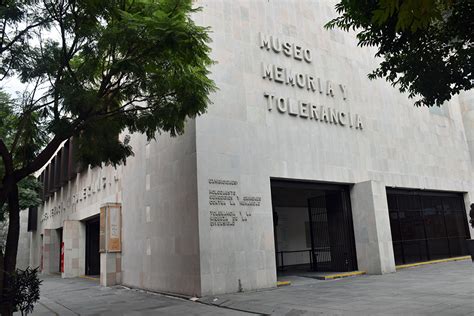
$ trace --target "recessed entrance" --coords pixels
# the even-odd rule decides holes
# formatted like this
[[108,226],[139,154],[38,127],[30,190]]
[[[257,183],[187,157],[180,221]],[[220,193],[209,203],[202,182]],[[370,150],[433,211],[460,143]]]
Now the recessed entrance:
[[465,240],[469,238],[465,208],[462,195],[449,193],[422,191],[396,190],[387,190],[387,194],[389,211],[394,254],[396,264],[404,264],[459,256],[468,255]]
[[60,228],[58,230],[57,228],[57,233],[59,240],[59,268],[58,272],[62,273],[63,271],[64,273],[64,253],[63,234],[63,230],[64,229]]
[[99,221],[99,217],[94,217],[96,218],[91,219],[86,222],[86,275],[100,275],[100,263],[99,242],[100,228]]
[[357,270],[352,220],[348,190],[346,186],[279,180],[272,180],[271,185],[276,254],[276,263],[279,274],[305,275],[309,272],[340,272]]

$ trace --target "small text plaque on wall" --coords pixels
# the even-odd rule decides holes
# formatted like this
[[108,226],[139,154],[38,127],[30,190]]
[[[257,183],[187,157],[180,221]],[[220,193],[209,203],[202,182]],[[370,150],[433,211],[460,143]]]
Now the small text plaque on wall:
[[237,223],[247,223],[255,208],[260,206],[261,202],[261,197],[252,195],[253,196],[241,194],[238,180],[228,179],[220,179],[213,178],[208,179],[209,189],[209,201],[210,223],[210,227],[235,227]]

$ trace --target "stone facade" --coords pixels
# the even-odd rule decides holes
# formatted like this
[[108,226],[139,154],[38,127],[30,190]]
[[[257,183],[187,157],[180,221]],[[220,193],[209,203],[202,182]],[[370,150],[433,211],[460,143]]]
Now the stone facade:
[[100,256],[101,264],[100,282],[102,286],[111,286],[123,283],[122,282],[121,253],[101,253]]
[[[19,245],[22,245],[18,248],[17,257],[17,265],[16,265],[18,269],[25,269],[29,266],[35,267],[34,265],[32,266],[29,259],[30,253],[30,235],[28,231],[28,211],[24,210],[20,212],[20,224]],[[0,222],[0,249],[4,250],[6,244],[6,240],[8,231],[8,220],[7,217],[4,221]]]
[[[415,108],[412,101],[382,80],[370,81],[366,76],[377,64],[372,48],[357,48],[354,33],[324,29],[324,24],[334,16],[335,1],[255,1],[205,0],[197,2],[204,10],[194,16],[196,23],[212,27],[212,56],[217,62],[212,68],[212,76],[219,88],[211,97],[212,102],[206,114],[187,123],[185,134],[175,138],[159,134],[157,141],[147,142],[144,135],[130,135],[135,155],[121,168],[89,169],[71,181],[46,202],[40,211],[38,231],[31,235],[31,260],[40,261],[40,234],[50,245],[51,231],[62,227],[65,245],[65,277],[84,274],[83,241],[84,220],[97,215],[101,204],[112,202],[122,204],[122,252],[117,257],[101,254],[102,285],[118,283],[133,287],[198,296],[252,290],[277,286],[270,179],[287,179],[345,184],[350,188],[358,268],[377,274],[391,272],[395,269],[385,188],[403,188],[457,192],[463,193],[466,206],[473,201],[474,121],[471,91],[455,97],[440,109]],[[224,191],[233,203],[220,203]],[[50,250],[49,246],[43,249],[43,258]]]
[[379,274],[395,272],[395,265],[389,218],[386,193],[384,184],[377,181],[365,181],[367,182],[357,183],[353,186],[351,194],[352,200],[352,211],[354,226],[359,228],[355,230],[355,240],[358,266],[359,270],[365,271],[370,274]]
[[[380,214],[388,206],[381,199],[381,187],[413,188],[464,192],[468,194],[473,191],[471,152],[467,143],[462,111],[459,97],[455,96],[441,113],[423,108],[415,108],[412,101],[382,80],[370,81],[365,77],[377,64],[373,49],[357,48],[354,33],[346,33],[339,30],[325,30],[323,25],[335,15],[334,8],[336,1],[322,1],[309,4],[303,1],[202,1],[204,9],[198,21],[213,28],[213,58],[218,61],[213,70],[213,76],[219,87],[207,114],[197,119],[196,129],[201,266],[201,281],[203,294],[239,291],[240,283],[245,290],[275,285],[275,276],[270,183],[270,178],[280,178],[353,184],[357,193],[358,183],[373,182],[366,189],[366,194],[374,193],[364,205],[375,226],[371,228],[369,244],[376,242],[383,243],[372,248],[378,255],[367,257],[364,266],[373,271],[393,271],[393,254],[389,255],[391,238],[387,214]],[[231,229],[216,229],[209,226],[209,178],[237,180],[241,193],[261,197],[261,205],[253,209],[252,218]],[[328,123],[324,120],[317,120],[298,113],[298,109],[282,111],[273,103],[269,108],[267,95],[304,101],[341,112],[360,114],[364,129]],[[324,85],[322,93],[271,80],[262,69],[262,63],[281,66],[286,71],[313,75],[325,83],[332,82],[334,92],[328,91]],[[266,48],[259,33],[285,43],[295,44],[311,50],[313,59],[311,63]],[[355,236],[364,236],[358,232],[367,226],[354,224]],[[344,94],[339,87],[339,83],[345,86]],[[357,204],[357,194],[351,198]],[[274,69],[274,79],[278,72]]]
[[63,222],[64,254],[64,272],[62,272],[62,277],[66,278],[77,277],[85,274],[85,227],[79,220],[66,220]]

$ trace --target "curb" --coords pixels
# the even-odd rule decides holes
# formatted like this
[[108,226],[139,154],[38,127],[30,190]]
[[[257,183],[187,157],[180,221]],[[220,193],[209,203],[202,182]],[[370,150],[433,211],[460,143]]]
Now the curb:
[[85,275],[82,275],[78,277],[80,278],[90,280],[91,280],[95,281],[100,282],[100,278],[93,277]]
[[353,271],[351,272],[339,273],[322,276],[313,277],[316,279],[323,280],[332,280],[342,278],[357,276],[364,275],[366,274],[366,271]]
[[415,267],[427,265],[432,264],[442,263],[449,262],[459,261],[471,259],[471,257],[469,256],[461,256],[463,257],[458,257],[442,259],[427,261],[409,264],[399,265],[396,266],[396,270],[400,270]]

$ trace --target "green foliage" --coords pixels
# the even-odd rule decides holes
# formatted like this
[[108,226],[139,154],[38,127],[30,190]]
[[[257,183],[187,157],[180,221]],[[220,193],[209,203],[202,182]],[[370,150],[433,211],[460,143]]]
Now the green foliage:
[[40,205],[42,201],[39,195],[39,193],[42,188],[42,184],[38,182],[34,176],[29,176],[19,181],[18,185],[19,189],[19,197],[20,209],[23,210],[34,207]]
[[[38,119],[32,119],[35,117],[34,113],[27,115],[21,120],[18,112],[19,108],[17,104],[4,92],[0,90],[0,137],[7,146],[11,148],[16,139],[16,145],[17,151],[15,156],[14,165],[21,167],[26,158],[34,157],[45,143],[46,139],[45,133],[41,131],[41,126],[38,122]],[[41,200],[38,192],[41,188],[41,184],[33,176],[29,176],[19,181],[18,185],[19,189],[19,202],[21,210],[36,206],[41,205]],[[8,208],[8,204],[0,208],[0,221],[3,221]],[[3,162],[0,166],[0,180],[4,177],[5,170]],[[15,133],[21,123],[23,131],[17,138]],[[0,161],[4,161],[0,156]]]
[[5,290],[2,295],[2,303],[9,301],[16,311],[20,311],[22,316],[33,312],[34,304],[40,299],[40,286],[42,281],[38,277],[38,268],[33,269],[29,267],[25,270],[17,269],[13,275],[8,275]]
[[[209,76],[209,68],[213,62],[210,58],[208,28],[197,26],[189,17],[196,12],[192,0],[89,0],[85,1],[65,0],[5,0],[0,4],[0,81],[12,76],[19,78],[28,88],[14,100],[0,93],[0,216],[7,200],[11,202],[9,209],[10,229],[4,257],[0,250],[0,262],[4,263],[5,277],[14,272],[18,245],[18,199],[21,208],[37,203],[35,192],[37,185],[29,176],[45,165],[64,141],[73,137],[80,162],[93,165],[124,163],[127,157],[133,154],[132,149],[120,136],[124,131],[145,133],[150,140],[159,132],[167,132],[174,136],[183,132],[186,120],[204,113],[209,102],[209,94],[216,88]],[[14,305],[25,311],[31,311],[32,302],[38,299],[38,293],[21,282],[18,299],[26,305],[15,302],[0,305],[7,312]],[[34,274],[24,274],[27,280],[32,280]],[[0,283],[0,296],[5,292]]]
[[[132,148],[118,137],[124,131],[145,133],[150,139],[162,131],[175,135],[182,133],[187,119],[204,113],[209,102],[208,94],[216,88],[210,78],[208,68],[213,62],[209,57],[209,29],[195,25],[189,16],[197,11],[190,0],[154,0],[24,1],[3,1],[0,10],[0,81],[15,75],[28,87],[14,100],[0,90],[0,140],[7,149],[0,148],[0,179],[6,179],[6,162],[3,157],[10,157],[19,182],[20,207],[32,206],[39,201],[35,192],[35,182],[32,178],[22,179],[46,164],[62,141],[74,136],[79,160],[85,165],[99,166],[103,163],[115,164],[122,163],[133,153]],[[6,211],[4,197],[0,202],[0,220]],[[0,195],[4,189],[0,180]]]
[[418,1],[406,0],[344,0],[335,5],[339,16],[326,24],[327,28],[340,28],[346,31],[352,30],[356,31],[360,46],[374,46],[378,49],[376,56],[382,58],[381,65],[368,75],[371,79],[384,78],[402,92],[408,92],[410,98],[421,97],[415,102],[415,106],[439,106],[461,91],[472,89],[474,82],[473,72],[474,40],[474,2],[470,0],[422,0]]
[[402,31],[410,30],[411,32],[415,32],[419,29],[423,29],[429,27],[434,20],[442,20],[442,11],[449,8],[452,1],[422,0],[414,1],[389,0],[378,0],[378,8],[373,11],[372,21],[380,26],[386,23],[391,17],[396,16],[397,20],[395,27],[397,31],[404,30]]
[[[42,201],[39,193],[42,188],[42,184],[33,176],[28,176],[20,181],[18,184],[20,209],[23,210],[41,205]],[[0,222],[4,221],[6,217],[5,215],[8,211],[8,202],[0,210]]]
[[0,118],[1,116],[0,125],[0,137],[5,138],[10,138],[11,133],[17,123],[17,117],[13,113],[12,109],[14,105],[9,96],[4,91],[0,90]]
[[[47,134],[44,130],[45,126],[41,123],[40,114],[33,111],[25,111],[24,105],[17,103],[20,101],[12,99],[8,94],[0,89],[0,138],[12,152],[15,167],[21,167],[37,155],[47,142]],[[0,167],[0,176],[3,176],[3,163]]]
[[[4,256],[0,251],[0,258],[6,272],[13,273],[15,268],[19,231],[18,223],[19,209],[39,202],[34,193],[38,185],[29,177],[45,165],[65,140],[73,138],[79,161],[94,166],[123,163],[133,153],[123,134],[140,132],[151,139],[161,132],[167,132],[174,136],[183,132],[186,120],[204,113],[209,102],[209,94],[217,88],[209,77],[209,68],[213,63],[209,56],[209,29],[195,24],[190,15],[197,13],[192,0],[89,0],[85,1],[65,0],[6,0],[0,4],[0,84],[5,78],[17,77],[27,88],[13,100],[0,93],[0,210],[0,216],[8,199],[11,203],[8,213],[11,223]],[[11,304],[0,305],[0,309],[11,310]]]
[[[150,138],[163,131],[175,135],[182,133],[187,119],[204,113],[209,102],[208,94],[216,88],[210,78],[208,68],[213,62],[208,56],[210,52],[208,29],[195,25],[189,16],[197,11],[190,0],[115,0],[64,1],[31,1],[19,6],[21,13],[8,23],[19,26],[23,22],[31,20],[41,24],[28,31],[21,53],[23,57],[21,62],[13,63],[7,75],[16,75],[30,88],[21,99],[21,119],[25,118],[25,113],[31,113],[29,120],[34,121],[47,135],[64,139],[74,136],[77,142],[79,158],[86,164],[99,165],[104,162],[114,164],[121,163],[133,153],[129,145],[120,140],[119,136],[123,131],[144,133]],[[16,159],[27,164],[37,157],[36,148],[24,148],[15,152]],[[9,54],[2,54],[2,59],[8,59]],[[23,1],[12,1],[16,6]],[[31,138],[35,133],[28,133]]]
[[14,69],[18,69],[24,63],[30,52],[30,48],[31,32],[36,31],[46,31],[50,22],[44,8],[38,4],[42,2],[37,0],[3,0],[0,6],[0,32],[1,36],[0,45],[0,81],[12,75]]

